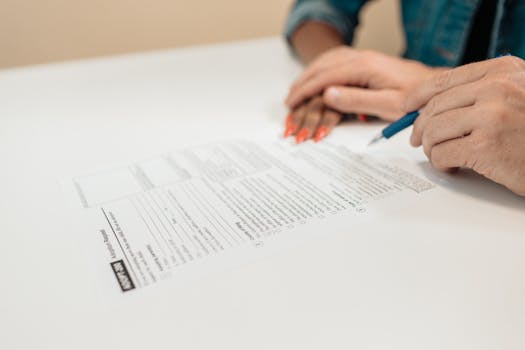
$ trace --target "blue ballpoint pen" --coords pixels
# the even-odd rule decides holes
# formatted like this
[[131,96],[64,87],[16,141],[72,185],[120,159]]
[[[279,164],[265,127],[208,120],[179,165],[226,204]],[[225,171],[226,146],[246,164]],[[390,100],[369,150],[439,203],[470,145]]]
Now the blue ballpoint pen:
[[[407,114],[400,119],[392,123],[382,130],[380,134],[373,138],[368,145],[369,146],[374,144],[384,138],[388,139],[403,130],[412,125],[415,121],[419,115],[419,111],[414,111]],[[504,54],[497,55],[497,58],[507,56],[513,56],[509,53]]]
[[[415,121],[419,115],[419,111],[414,111],[407,114],[400,119],[392,123],[382,130],[380,134],[373,138],[368,145],[369,146],[374,144],[384,138],[388,139],[403,130],[412,125]],[[509,53],[501,54],[496,57],[498,58],[508,56],[513,56]]]
[[392,123],[382,130],[380,134],[375,137],[370,141],[369,146],[379,141],[384,138],[388,139],[403,130],[412,125],[419,115],[419,111],[415,111],[407,114],[400,119]]

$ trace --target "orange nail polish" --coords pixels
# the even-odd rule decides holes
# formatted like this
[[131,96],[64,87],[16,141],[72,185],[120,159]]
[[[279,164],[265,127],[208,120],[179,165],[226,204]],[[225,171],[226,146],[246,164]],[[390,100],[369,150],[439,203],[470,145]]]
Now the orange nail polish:
[[320,126],[317,130],[314,137],[314,140],[316,143],[322,140],[328,133],[328,128],[324,126]]
[[297,124],[296,126],[293,122],[289,122],[291,123],[288,123],[285,129],[284,136],[284,137],[288,137],[292,135],[295,131],[297,128]]
[[293,123],[293,113],[289,113],[289,114],[286,119],[285,124],[285,126],[284,137],[288,137],[292,135],[295,131],[297,129],[297,125]]
[[358,118],[361,122],[367,122],[368,120],[368,118],[366,114],[360,114],[359,113]]
[[298,144],[303,142],[304,141],[305,141],[309,134],[309,130],[306,128],[302,128],[299,132],[296,137],[296,143]]

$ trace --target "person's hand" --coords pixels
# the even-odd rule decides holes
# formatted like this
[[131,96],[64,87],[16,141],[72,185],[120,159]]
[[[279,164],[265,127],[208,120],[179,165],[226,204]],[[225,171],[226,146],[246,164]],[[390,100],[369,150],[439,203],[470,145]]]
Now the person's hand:
[[510,56],[485,61],[464,66],[442,73],[421,84],[407,99],[406,111],[416,110],[424,106],[414,125],[411,140],[413,146],[423,146],[425,153],[435,167],[445,171],[463,167],[470,168],[488,178],[505,186],[516,193],[525,196],[525,60]]
[[[314,141],[318,142],[325,137],[342,118],[342,114],[328,108],[322,102],[322,96],[316,96],[295,107],[291,112],[286,121],[286,125],[284,136],[287,137],[292,135],[296,135],[296,142],[300,143],[308,139],[313,137]],[[317,21],[307,21],[299,26],[292,36],[291,41],[296,53],[298,57],[303,63],[308,64],[324,53],[330,50],[344,45],[344,39],[338,29],[326,23]]]
[[315,142],[318,142],[328,135],[333,128],[339,123],[342,118],[342,114],[332,109],[326,107],[323,102],[322,96],[318,95],[305,102],[300,105],[288,115],[286,122],[284,137],[295,135],[297,143],[300,143],[311,138],[313,138]]
[[[404,113],[404,103],[408,92],[416,85],[442,69],[428,67],[418,62],[389,56],[377,52],[358,50],[347,47],[338,47],[323,54],[309,65],[305,71],[291,87],[285,103],[291,112],[287,125],[288,127],[291,119],[300,133],[304,125],[314,129],[307,131],[309,135],[316,135],[319,129],[318,125],[323,127],[323,134],[327,134],[341,120],[341,113],[350,113],[360,115],[370,115],[377,116],[386,120],[394,120],[400,118]],[[315,104],[313,111],[321,104],[323,111],[328,111],[328,120],[324,124],[325,116],[320,117],[320,113],[304,113],[310,109],[311,104]],[[322,101],[318,96],[322,96]]]

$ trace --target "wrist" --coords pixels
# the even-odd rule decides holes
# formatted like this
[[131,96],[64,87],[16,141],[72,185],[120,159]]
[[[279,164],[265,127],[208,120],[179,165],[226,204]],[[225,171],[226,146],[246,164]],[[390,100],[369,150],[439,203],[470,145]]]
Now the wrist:
[[292,35],[291,40],[293,46],[297,54],[303,63],[308,64],[321,54],[329,50],[338,46],[344,45],[344,40],[340,32],[334,27],[324,22],[318,21],[307,21],[298,27]]
[[446,67],[437,67],[429,66],[419,62],[413,61],[416,62],[419,66],[419,73],[415,75],[413,81],[411,85],[412,85],[416,86],[433,77],[451,69],[452,68]]

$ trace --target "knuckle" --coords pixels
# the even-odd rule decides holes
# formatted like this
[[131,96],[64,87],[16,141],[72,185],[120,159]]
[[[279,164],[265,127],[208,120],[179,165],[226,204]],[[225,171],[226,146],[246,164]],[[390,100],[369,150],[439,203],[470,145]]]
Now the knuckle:
[[507,110],[504,104],[494,103],[489,105],[486,109],[487,117],[489,121],[489,129],[493,132],[498,130],[507,122],[508,118]]
[[521,71],[523,72],[513,73],[515,74],[509,74],[510,79],[513,80],[520,89],[522,92],[525,87],[525,70]]
[[502,73],[502,78],[516,85],[518,85],[523,81],[524,73],[525,75],[525,70],[521,72],[507,72],[503,74]]
[[[496,133],[492,130],[484,130],[476,134],[473,141],[473,147],[474,153],[478,154],[482,154],[486,155],[493,151],[496,144]],[[473,166],[468,166],[471,167]]]
[[430,150],[430,156],[429,158],[431,162],[435,167],[440,169],[445,168],[446,161],[446,157],[445,153],[439,150],[439,148],[434,148]]
[[484,152],[492,151],[498,148],[504,142],[505,136],[504,134],[505,126],[508,123],[510,115],[505,106],[499,105],[491,105],[486,110],[488,114],[487,116],[488,120],[487,127],[483,129],[480,135],[483,139],[480,141],[480,145]]
[[453,70],[447,70],[445,71],[440,73],[436,75],[433,79],[433,86],[435,89],[442,90],[447,88],[452,80]]
[[439,98],[437,95],[436,97],[434,97],[429,100],[424,108],[425,114],[428,115],[434,115],[437,108],[440,105]]
[[525,101],[523,97],[525,93],[525,69],[523,72],[507,74],[506,78],[509,82],[509,86],[510,90],[506,100],[509,104],[522,105],[521,101]]
[[478,168],[479,161],[475,154],[470,154],[465,160],[463,166],[470,169],[477,170]]
[[514,68],[520,70],[525,69],[525,61],[522,59],[518,57],[514,56],[506,56],[506,57],[499,58],[502,59],[505,65],[509,66],[510,68]]
[[479,131],[474,131],[469,137],[469,144],[466,155],[463,160],[463,166],[474,170],[478,169],[480,156],[488,155],[486,151],[492,148],[488,137],[484,133]]
[[490,89],[490,90],[495,91],[501,96],[503,97],[507,97],[510,93],[510,92],[514,90],[514,84],[511,80],[506,77],[502,76],[497,76],[499,77],[494,78],[489,81]]
[[500,103],[506,103],[511,104],[516,102],[516,100],[521,100],[521,96],[523,89],[519,80],[514,74],[503,74],[490,78],[486,78],[478,92],[481,93],[489,100],[494,100]]

